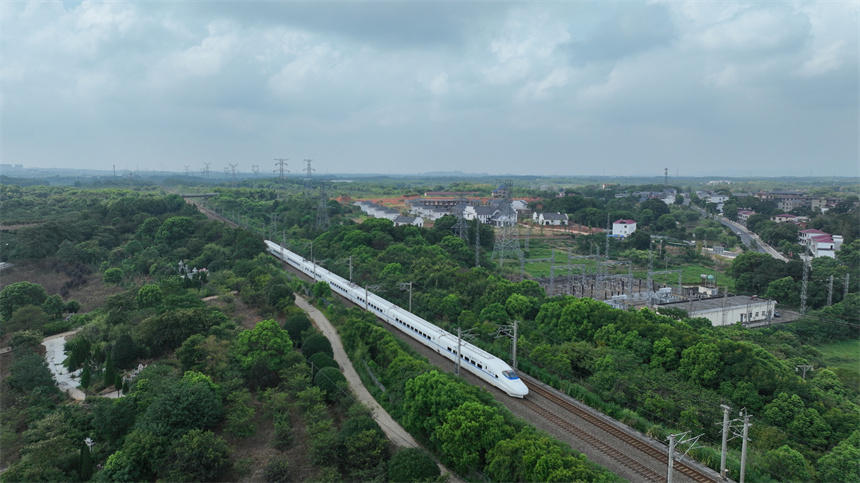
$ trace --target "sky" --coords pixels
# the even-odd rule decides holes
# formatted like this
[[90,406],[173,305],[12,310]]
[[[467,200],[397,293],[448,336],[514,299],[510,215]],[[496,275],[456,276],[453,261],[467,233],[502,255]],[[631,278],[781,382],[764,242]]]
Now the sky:
[[317,177],[328,173],[409,174],[452,172],[549,176],[626,175],[737,176],[860,176],[858,86],[859,2],[604,1],[510,2],[466,1],[261,1],[1,1],[0,14],[0,163],[35,168],[71,168],[202,173],[207,163],[212,174],[234,165],[239,172],[275,172],[277,158],[286,158],[289,173],[303,173],[310,158]]

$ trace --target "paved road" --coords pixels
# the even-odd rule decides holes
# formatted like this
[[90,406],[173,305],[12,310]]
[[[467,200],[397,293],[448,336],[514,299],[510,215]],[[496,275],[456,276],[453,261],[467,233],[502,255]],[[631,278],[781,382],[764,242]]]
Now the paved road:
[[[402,447],[421,447],[416,440],[385,411],[367,390],[354,368],[343,347],[339,336],[335,328],[321,312],[309,303],[304,297],[296,295],[295,304],[306,312],[314,323],[330,341],[333,349],[335,361],[339,364],[353,392],[358,400],[371,409],[373,418],[378,422],[381,428],[393,443]],[[462,481],[438,462],[442,474],[448,473],[449,481],[456,482]]]

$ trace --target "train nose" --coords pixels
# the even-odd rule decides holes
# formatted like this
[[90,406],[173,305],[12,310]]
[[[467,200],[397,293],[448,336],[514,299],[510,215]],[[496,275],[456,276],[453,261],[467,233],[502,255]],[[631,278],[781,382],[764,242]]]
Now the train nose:
[[520,380],[510,386],[508,391],[506,391],[509,396],[513,397],[522,398],[527,395],[528,395],[529,391],[527,386]]

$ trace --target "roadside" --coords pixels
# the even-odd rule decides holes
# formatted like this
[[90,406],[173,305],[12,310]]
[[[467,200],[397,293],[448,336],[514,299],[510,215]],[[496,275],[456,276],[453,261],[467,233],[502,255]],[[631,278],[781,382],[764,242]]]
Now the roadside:
[[[388,437],[395,445],[403,447],[420,447],[417,441],[384,410],[364,386],[347,355],[335,328],[319,310],[308,302],[306,298],[296,295],[295,304],[307,313],[313,322],[331,342],[335,360],[340,366],[356,398],[371,409],[372,416],[378,423]],[[462,481],[440,463],[437,463],[443,474],[448,474],[448,481],[455,482]]]

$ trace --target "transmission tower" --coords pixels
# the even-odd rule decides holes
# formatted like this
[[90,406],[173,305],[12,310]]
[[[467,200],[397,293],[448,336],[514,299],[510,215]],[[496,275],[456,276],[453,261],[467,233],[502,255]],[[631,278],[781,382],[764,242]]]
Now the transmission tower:
[[279,172],[279,179],[285,179],[285,173],[290,171],[286,170],[287,162],[289,158],[275,158],[273,159],[278,162],[274,163],[280,168],[278,170],[274,170],[275,172]]
[[232,177],[232,182],[231,187],[235,188],[236,172],[236,168],[238,165],[238,163],[234,164],[228,163],[231,169]]
[[319,195],[319,200],[317,212],[316,226],[318,230],[325,230],[329,227],[328,204],[327,206],[328,201],[325,189],[325,181],[320,182]]
[[211,165],[211,161],[210,163],[204,163],[204,167],[202,171],[203,171],[204,178],[208,178],[209,174],[209,166]]
[[511,196],[513,185],[512,180],[507,180],[504,185],[505,187],[505,197],[499,205],[500,214],[498,218],[501,225],[496,229],[496,238],[492,258],[498,258],[500,267],[501,267],[506,256],[514,257],[522,263],[524,258],[523,253],[519,245],[519,241],[516,237],[517,229],[516,223],[517,215],[511,204]]
[[458,200],[457,204],[454,209],[454,212],[457,218],[457,223],[455,226],[456,235],[463,240],[468,241],[468,227],[466,222],[465,213],[466,208],[467,204],[465,199],[462,198]]
[[475,223],[475,266],[476,268],[480,266],[480,228],[481,222],[476,216]]
[[802,281],[801,298],[801,302],[800,313],[805,315],[807,303],[807,294],[808,282],[810,267],[810,263],[811,255],[809,256],[804,252],[803,261],[803,272]]
[[185,175],[188,176],[189,174],[189,170],[190,166],[188,165],[183,166],[185,167]]
[[311,164],[313,160],[311,159],[304,159],[307,165],[306,168],[305,190],[305,194],[308,195],[312,190],[312,172],[315,171],[312,167]]

